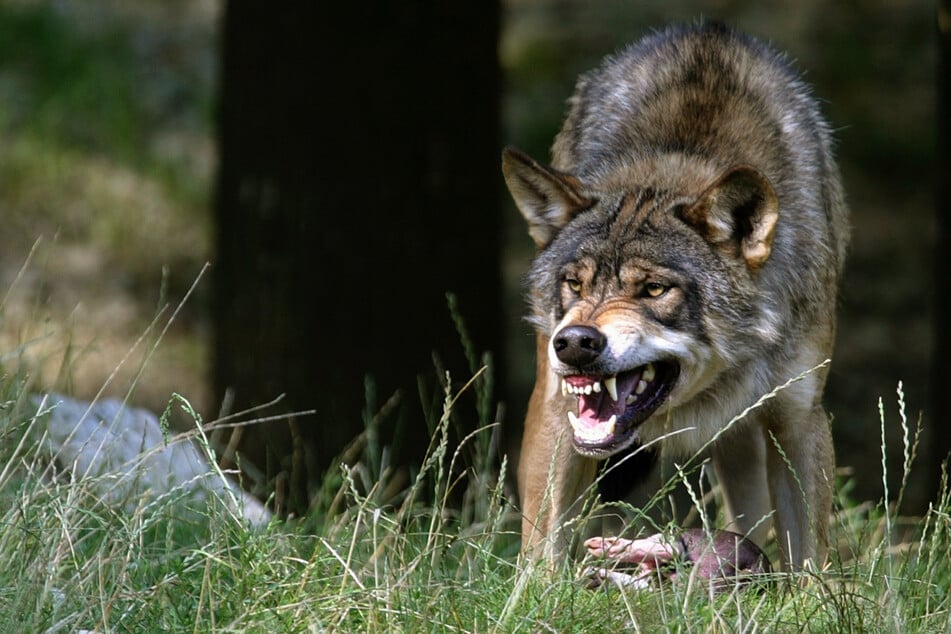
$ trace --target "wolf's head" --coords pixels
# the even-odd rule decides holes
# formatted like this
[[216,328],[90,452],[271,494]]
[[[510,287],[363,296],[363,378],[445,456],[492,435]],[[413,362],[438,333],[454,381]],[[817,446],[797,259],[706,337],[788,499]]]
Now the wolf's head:
[[738,346],[737,335],[775,341],[780,336],[765,300],[757,289],[756,279],[769,259],[778,218],[778,200],[767,178],[754,168],[740,165],[720,171],[705,165],[681,166],[682,158],[660,159],[643,173],[658,174],[677,172],[666,181],[625,172],[608,175],[590,183],[540,164],[511,147],[503,153],[503,172],[509,189],[539,250],[529,276],[534,325],[548,338],[548,367],[560,377],[562,394],[577,397],[577,411],[568,411],[577,451],[591,457],[605,457],[625,448],[638,439],[638,429],[656,413],[671,411],[713,387],[724,371],[743,360],[743,346]]

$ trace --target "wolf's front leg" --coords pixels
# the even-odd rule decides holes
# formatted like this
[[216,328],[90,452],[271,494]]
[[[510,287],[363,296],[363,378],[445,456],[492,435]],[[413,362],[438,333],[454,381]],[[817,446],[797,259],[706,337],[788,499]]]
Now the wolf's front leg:
[[595,479],[597,461],[586,459],[574,451],[569,431],[542,420],[532,425],[528,416],[522,445],[518,476],[522,510],[522,551],[551,562],[558,562],[566,555],[570,537],[563,525],[575,516],[586,490]]
[[574,450],[571,430],[567,420],[567,399],[561,394],[558,378],[549,370],[546,352],[547,339],[539,335],[536,368],[536,382],[526,416],[518,468],[518,480],[522,511],[522,551],[553,562],[558,561],[566,554],[569,540],[562,525],[573,517],[580,499],[593,482],[596,474],[597,462],[583,457]]
[[730,431],[712,447],[713,466],[726,503],[724,528],[743,535],[760,546],[764,545],[772,522],[768,516],[772,508],[766,474],[766,444],[762,427],[758,422],[751,421]]
[[807,561],[821,568],[826,555],[834,473],[834,455],[831,434],[826,414],[820,405],[815,405],[811,410],[798,417],[791,417],[787,412],[770,427],[773,437],[767,439],[767,467],[769,486],[776,513],[776,536],[783,553],[784,569],[799,570]]

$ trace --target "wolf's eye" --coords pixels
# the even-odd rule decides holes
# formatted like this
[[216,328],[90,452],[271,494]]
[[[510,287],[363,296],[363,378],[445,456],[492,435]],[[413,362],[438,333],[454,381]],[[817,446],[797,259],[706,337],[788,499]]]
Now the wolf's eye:
[[582,288],[582,284],[579,280],[572,278],[566,278],[565,281],[568,287],[572,292],[577,294],[581,292]]
[[663,284],[656,282],[650,282],[644,285],[644,295],[653,298],[659,297],[666,293],[669,287]]

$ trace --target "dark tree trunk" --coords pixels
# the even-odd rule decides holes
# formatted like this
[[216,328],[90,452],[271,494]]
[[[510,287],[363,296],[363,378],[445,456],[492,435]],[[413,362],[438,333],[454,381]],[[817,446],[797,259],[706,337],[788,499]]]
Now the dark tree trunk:
[[948,265],[948,250],[951,246],[951,160],[951,0],[939,0],[938,5],[938,51],[936,85],[937,100],[936,115],[937,128],[936,151],[936,214],[937,222],[935,286],[936,296],[935,331],[935,347],[933,352],[934,444],[930,449],[934,476],[931,480],[934,484],[933,499],[941,492],[937,489],[941,467],[947,460],[951,447],[951,368],[951,332],[948,327],[951,322],[951,270]]
[[[477,348],[499,352],[498,210],[499,192],[497,1],[432,3],[418,0],[370,2],[306,3],[276,7],[268,3],[229,1],[224,18],[223,74],[220,97],[220,168],[216,207],[217,236],[214,381],[218,397],[232,389],[236,409],[286,395],[282,410],[317,409],[317,415],[245,429],[240,449],[271,477],[291,476],[298,485],[292,511],[307,506],[301,483],[313,485],[343,446],[363,429],[364,376],[372,375],[382,401],[396,389],[404,389],[409,446],[426,447],[429,437],[418,413],[417,374],[434,376],[432,354],[437,351],[463,380],[459,341],[446,307],[446,292],[455,292]],[[293,448],[304,449],[309,460],[292,461]]]

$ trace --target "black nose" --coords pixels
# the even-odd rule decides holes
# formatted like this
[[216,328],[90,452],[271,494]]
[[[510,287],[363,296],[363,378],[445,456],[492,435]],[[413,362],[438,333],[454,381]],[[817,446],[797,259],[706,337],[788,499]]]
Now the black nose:
[[568,365],[580,368],[592,362],[598,358],[606,346],[607,340],[603,333],[594,327],[577,325],[565,327],[557,333],[553,340],[553,345],[557,358]]

